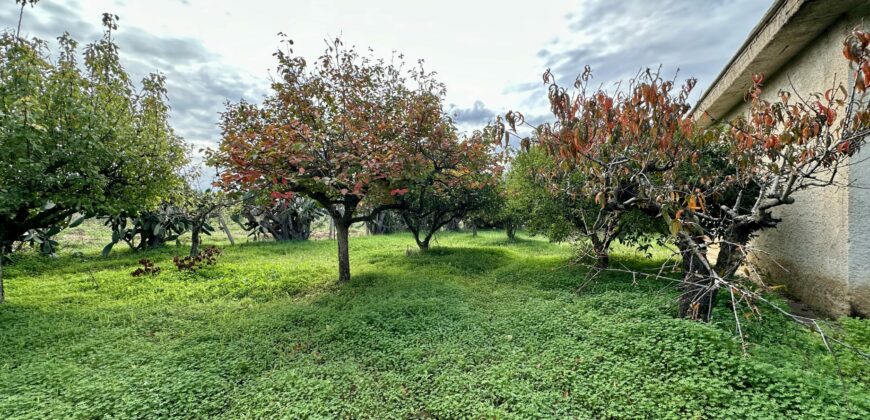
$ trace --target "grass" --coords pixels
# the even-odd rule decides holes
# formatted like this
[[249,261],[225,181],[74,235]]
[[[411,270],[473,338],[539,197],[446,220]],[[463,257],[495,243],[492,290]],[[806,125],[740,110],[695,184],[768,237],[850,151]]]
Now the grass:
[[[169,259],[186,249],[173,246],[138,254],[121,251],[101,259],[98,245],[71,246],[57,259],[22,254],[6,271],[8,303],[0,307],[0,414],[3,418],[204,417],[248,418],[347,417],[387,418],[538,417],[622,418],[627,417],[702,418],[870,418],[870,368],[855,356],[840,350],[835,360],[815,334],[772,313],[746,324],[751,345],[745,357],[733,333],[733,314],[722,301],[710,325],[674,319],[676,292],[668,283],[645,281],[633,285],[630,277],[608,272],[585,284],[583,268],[568,264],[573,249],[529,237],[508,243],[501,232],[484,232],[475,238],[466,233],[442,234],[431,253],[412,251],[413,241],[405,234],[352,238],[351,245],[352,283],[335,286],[335,241],[243,244],[227,248],[217,264],[194,274],[176,272]],[[870,321],[847,319],[841,322],[840,338],[869,351]],[[142,256],[150,259],[164,270],[156,277],[130,277]],[[615,261],[640,268],[656,263],[622,249]],[[81,238],[100,234],[96,228],[89,228]]]

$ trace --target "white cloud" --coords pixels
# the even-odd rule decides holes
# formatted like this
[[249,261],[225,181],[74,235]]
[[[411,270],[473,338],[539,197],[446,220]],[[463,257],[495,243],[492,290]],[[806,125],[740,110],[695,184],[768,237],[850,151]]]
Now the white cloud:
[[[387,57],[394,51],[402,52],[410,63],[421,57],[448,87],[448,100],[461,115],[462,128],[469,131],[485,121],[487,116],[513,109],[539,116],[546,114],[546,94],[539,77],[548,66],[566,83],[586,64],[594,65],[596,80],[605,81],[628,75],[643,67],[665,64],[670,71],[679,67],[683,76],[699,76],[704,87],[729,59],[772,0],[670,0],[659,2],[640,0],[586,0],[573,4],[559,0],[518,1],[416,0],[312,0],[243,2],[236,0],[45,0],[25,12],[24,31],[50,40],[67,30],[83,43],[99,37],[101,13],[110,12],[120,15],[120,27],[116,37],[128,67],[137,77],[158,69],[167,74],[173,121],[178,131],[196,145],[214,144],[220,135],[216,125],[224,100],[258,99],[267,91],[269,69],[274,67],[272,53],[278,45],[277,32],[284,32],[296,41],[296,52],[312,59],[323,50],[323,39],[341,35],[345,43],[374,48],[376,54]],[[11,28],[17,24],[17,9],[10,1],[0,8],[0,26]]]

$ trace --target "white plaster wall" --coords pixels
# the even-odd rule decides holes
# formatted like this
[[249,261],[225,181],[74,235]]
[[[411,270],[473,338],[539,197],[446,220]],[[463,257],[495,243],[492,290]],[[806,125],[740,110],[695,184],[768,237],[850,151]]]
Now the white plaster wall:
[[[870,208],[870,190],[862,189],[830,187],[801,192],[795,195],[796,204],[778,207],[773,214],[784,219],[777,228],[763,231],[752,245],[762,250],[753,258],[767,281],[785,285],[788,293],[828,315],[839,316],[853,314],[870,315]],[[848,16],[840,19],[774,75],[767,75],[765,86],[766,99],[776,100],[779,89],[805,94],[809,92],[823,92],[833,86],[834,80],[847,82],[848,66],[842,55],[842,41],[853,28],[861,23],[861,16]],[[870,188],[870,162],[840,169],[839,182],[862,180]],[[731,111],[731,117],[746,110],[746,104],[741,104]],[[861,156],[870,158],[870,151],[864,149]]]
[[854,187],[849,190],[849,277],[848,281],[851,309],[853,314],[870,317],[870,147],[866,147],[853,157],[854,166],[849,169],[850,184]]

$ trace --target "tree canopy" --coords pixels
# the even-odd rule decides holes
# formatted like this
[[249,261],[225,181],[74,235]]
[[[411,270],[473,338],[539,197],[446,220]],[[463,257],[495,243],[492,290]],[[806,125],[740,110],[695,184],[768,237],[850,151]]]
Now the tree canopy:
[[106,14],[103,20],[105,31],[101,39],[85,46],[81,63],[77,51],[78,43],[67,33],[58,38],[59,53],[56,60],[50,56],[46,42],[38,39],[25,40],[10,32],[0,35],[0,244],[7,248],[29,231],[51,228],[62,224],[75,214],[95,215],[112,214],[159,202],[168,191],[182,182],[179,171],[188,161],[188,147],[169,125],[165,77],[161,74],[152,74],[145,78],[138,90],[121,64],[112,34],[116,27],[116,17]]
[[259,105],[243,102],[231,104],[222,116],[223,139],[218,150],[211,153],[211,161],[223,169],[218,185],[230,191],[267,190],[276,199],[287,199],[298,193],[318,202],[335,221],[339,250],[339,279],[346,282],[350,277],[347,243],[347,231],[351,224],[368,220],[379,211],[396,207],[394,198],[407,192],[409,184],[423,172],[427,161],[424,154],[430,148],[429,141],[437,141],[451,129],[442,110],[444,87],[421,64],[409,70],[404,68],[401,55],[390,62],[360,54],[354,47],[346,48],[339,39],[329,43],[324,53],[312,64],[293,53],[291,40],[275,53],[278,61],[278,77],[272,84],[272,93]]

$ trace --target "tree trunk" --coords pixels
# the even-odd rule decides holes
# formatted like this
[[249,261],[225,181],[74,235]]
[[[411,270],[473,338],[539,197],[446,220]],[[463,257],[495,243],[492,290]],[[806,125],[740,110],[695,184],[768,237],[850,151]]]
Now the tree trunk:
[[380,212],[372,217],[372,220],[368,221],[365,223],[368,235],[374,235],[386,233],[385,225],[386,217],[386,212]]
[[421,241],[415,234],[415,240],[418,246],[421,251],[425,251],[429,250],[430,246],[430,242],[431,236],[428,236]]
[[711,318],[713,308],[715,304],[718,289],[700,257],[695,254],[691,248],[680,246],[683,259],[684,279],[680,289],[681,293],[679,301],[679,314],[680,318],[709,322]]
[[601,240],[594,234],[590,236],[592,244],[595,260],[595,267],[601,269],[605,269],[609,267],[609,244]]
[[217,215],[219,225],[226,235],[229,241],[231,246],[235,245],[234,239],[231,232],[228,227],[224,220],[223,215],[219,214]]
[[680,318],[696,320],[703,322],[708,322],[711,320],[713,307],[715,306],[718,289],[713,287],[713,282],[709,279],[701,279],[688,273],[681,287],[681,292],[679,314]]
[[516,235],[515,226],[512,224],[507,224],[506,227],[506,233],[509,240],[514,240]]
[[477,225],[476,223],[472,223],[471,227],[472,233],[472,237],[477,237]]
[[[724,278],[729,276],[735,273],[743,262],[744,255],[739,249],[736,240],[733,242],[720,242],[719,247],[720,247],[716,262],[714,269],[718,274]],[[740,243],[745,246],[745,241]]]
[[298,214],[295,217],[291,218],[287,228],[288,238],[292,240],[308,240],[310,236],[311,227],[310,229],[311,221]]
[[192,228],[190,256],[192,258],[197,256],[199,252],[199,248],[201,240],[200,237],[201,226],[196,225]]
[[6,243],[0,243],[0,304],[5,303],[5,295],[3,279],[3,273],[2,269],[3,265],[3,261],[5,257],[6,251]]
[[349,226],[343,222],[339,221],[335,221],[335,229],[338,246],[338,269],[339,273],[338,282],[343,283],[348,282],[350,278],[349,247],[349,240],[348,236],[349,232]]
[[162,236],[155,235],[152,233],[147,235],[144,235],[143,239],[140,243],[141,249],[152,249],[157,248],[163,246],[165,242]]
[[600,253],[596,251],[596,262],[595,267],[601,269],[605,269],[609,267],[609,256],[607,252],[608,251],[604,251]]

